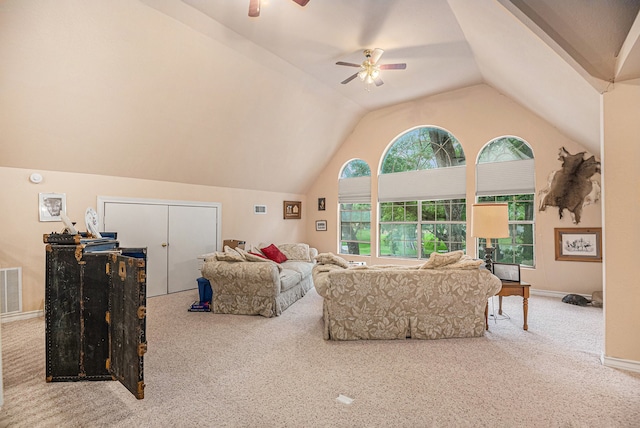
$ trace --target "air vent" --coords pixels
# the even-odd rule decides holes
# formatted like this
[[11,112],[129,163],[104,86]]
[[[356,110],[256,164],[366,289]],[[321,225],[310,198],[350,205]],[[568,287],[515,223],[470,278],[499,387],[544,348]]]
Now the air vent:
[[254,205],[254,214],[267,214],[267,206],[265,205]]
[[1,303],[0,312],[2,314],[17,313],[22,312],[22,271],[20,267],[16,268],[10,268],[0,269],[0,299]]

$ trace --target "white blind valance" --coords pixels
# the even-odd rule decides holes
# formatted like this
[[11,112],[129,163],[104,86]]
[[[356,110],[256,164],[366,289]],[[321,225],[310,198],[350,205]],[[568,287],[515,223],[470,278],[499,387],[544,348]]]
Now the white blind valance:
[[362,177],[344,178],[339,180],[338,199],[338,203],[358,203],[371,204],[371,177],[367,176]]
[[380,202],[393,202],[419,200],[450,199],[466,199],[466,165],[461,166],[413,171],[385,174],[381,174],[378,179],[378,198]]
[[534,159],[512,161],[485,163],[478,164],[476,170],[476,188],[478,196],[504,195],[507,194],[528,194],[535,193],[535,180]]

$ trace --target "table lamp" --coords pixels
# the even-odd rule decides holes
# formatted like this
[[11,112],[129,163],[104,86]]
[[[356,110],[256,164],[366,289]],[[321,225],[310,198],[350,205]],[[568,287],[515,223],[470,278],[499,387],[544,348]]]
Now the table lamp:
[[471,228],[471,237],[485,238],[486,242],[485,251],[485,264],[487,269],[492,272],[492,257],[494,249],[491,245],[491,238],[504,238],[509,237],[508,214],[508,204],[501,204],[481,203],[472,205]]

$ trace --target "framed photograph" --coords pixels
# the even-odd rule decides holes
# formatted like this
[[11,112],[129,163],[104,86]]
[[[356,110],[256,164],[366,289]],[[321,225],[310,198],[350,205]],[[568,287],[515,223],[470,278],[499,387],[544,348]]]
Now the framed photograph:
[[326,199],[324,198],[318,198],[318,210],[321,211],[325,211],[326,207]]
[[66,212],[66,194],[48,193],[39,193],[39,221],[43,222],[50,221],[62,221],[61,216],[61,212]]
[[316,231],[327,231],[327,221],[325,220],[317,220],[316,223]]
[[520,265],[518,264],[497,263],[493,263],[493,272],[495,276],[504,281],[516,282],[520,282]]
[[283,206],[283,219],[301,219],[301,201],[284,201]]
[[581,261],[602,262],[602,251],[601,228],[555,228],[555,259],[562,261]]

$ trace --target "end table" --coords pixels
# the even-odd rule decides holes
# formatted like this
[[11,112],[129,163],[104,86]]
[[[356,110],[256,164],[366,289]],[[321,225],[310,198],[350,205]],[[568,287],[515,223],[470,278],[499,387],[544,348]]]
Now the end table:
[[[502,298],[505,296],[523,296],[523,330],[528,330],[527,318],[528,316],[528,305],[529,291],[531,284],[524,282],[506,281],[502,279],[502,288],[497,294],[499,297],[499,309],[498,313],[502,316]],[[488,331],[488,304],[485,313],[486,328]]]

